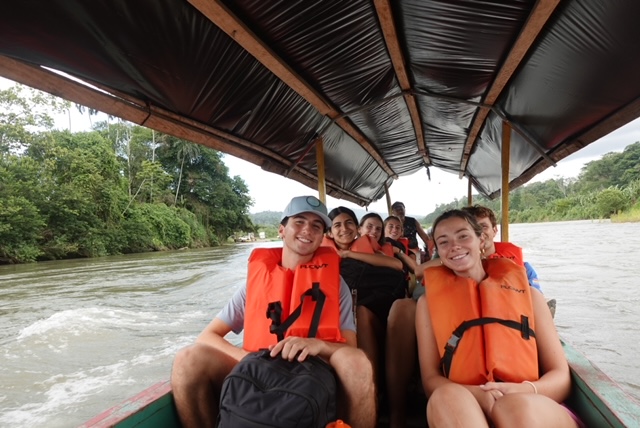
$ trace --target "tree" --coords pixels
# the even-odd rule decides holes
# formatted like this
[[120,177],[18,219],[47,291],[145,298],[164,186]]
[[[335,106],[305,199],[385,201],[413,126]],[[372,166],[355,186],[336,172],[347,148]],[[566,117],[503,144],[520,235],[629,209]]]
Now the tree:
[[37,199],[38,180],[40,175],[38,165],[29,159],[23,159],[14,155],[8,155],[0,165],[0,262],[11,263],[35,261],[42,253],[39,247],[40,238],[45,226],[45,221],[38,208],[30,199]]
[[254,231],[254,227],[247,214],[251,202],[245,183],[238,177],[230,178],[219,153],[167,135],[121,121],[114,124],[103,122],[97,124],[93,132],[72,133],[53,130],[51,117],[38,113],[38,106],[50,108],[69,108],[70,104],[59,103],[51,97],[35,93],[33,100],[20,97],[18,87],[0,94],[0,146],[0,263],[76,257],[87,257],[128,252],[210,245],[225,239],[236,230]]
[[604,190],[597,195],[596,201],[599,212],[602,217],[609,218],[613,214],[617,213],[623,209],[629,206],[629,204],[622,191],[616,188],[610,188]]
[[44,109],[49,105],[54,104],[52,96],[41,95],[33,90],[30,91],[22,85],[16,85],[5,90],[0,90],[0,155],[11,153],[17,153],[30,143],[39,130],[49,130],[53,128],[53,119]]
[[176,205],[182,179],[184,165],[185,159],[189,158],[189,163],[193,162],[200,154],[200,150],[199,146],[193,143],[183,140],[178,140],[175,144],[177,148],[177,156],[180,162],[180,167],[176,189],[174,201],[174,206]]

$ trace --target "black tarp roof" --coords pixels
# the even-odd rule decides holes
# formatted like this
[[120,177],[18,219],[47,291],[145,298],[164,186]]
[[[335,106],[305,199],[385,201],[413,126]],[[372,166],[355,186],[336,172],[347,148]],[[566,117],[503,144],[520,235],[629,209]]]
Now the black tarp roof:
[[[510,186],[519,186],[553,164],[640,115],[639,0],[446,0],[319,0],[315,1],[223,0],[19,0],[0,3],[0,75],[142,125],[210,146],[314,187],[317,174],[315,140],[323,137],[328,195],[366,205],[382,197],[395,178],[432,166],[468,177],[479,192],[493,197],[500,192],[503,120],[511,124]],[[48,71],[58,70],[97,87],[93,89]]]

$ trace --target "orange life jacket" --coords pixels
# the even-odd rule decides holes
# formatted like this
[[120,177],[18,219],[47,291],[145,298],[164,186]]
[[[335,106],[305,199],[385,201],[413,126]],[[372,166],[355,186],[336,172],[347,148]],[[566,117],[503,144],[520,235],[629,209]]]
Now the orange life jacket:
[[[382,248],[379,243],[375,241],[368,235],[364,235],[354,240],[349,248],[349,250],[356,252],[370,254],[374,254]],[[338,248],[334,240],[324,235],[321,245],[323,247],[328,247],[332,248],[337,251]]]
[[381,250],[383,254],[389,257],[395,257],[395,254],[393,250],[394,246],[390,243],[389,242],[385,242],[381,247]]
[[496,252],[487,258],[504,258],[509,259],[513,261],[520,266],[524,266],[523,255],[522,248],[515,245],[509,242],[494,242]]
[[350,250],[356,252],[370,254],[374,254],[382,248],[379,243],[375,241],[368,235],[363,235],[356,239],[351,245]]
[[406,254],[408,255],[410,254],[409,247],[409,239],[405,237],[401,237],[397,239],[397,241],[404,245]]
[[479,284],[469,278],[460,277],[444,266],[433,267],[425,270],[426,295],[432,324],[443,365],[443,374],[453,381],[462,384],[479,385],[489,381],[519,382],[538,379],[538,365],[533,308],[529,286],[524,268],[502,258],[484,260],[484,267],[488,276]]
[[321,245],[323,247],[328,247],[333,249],[337,251],[338,248],[337,247],[334,240],[325,235],[322,240]]
[[[315,338],[333,342],[346,342],[340,332],[340,278],[339,274],[340,258],[332,248],[319,247],[310,262],[298,265],[294,271],[281,267],[282,248],[263,248],[253,250],[249,260],[247,283],[247,294],[245,310],[243,349],[249,351],[255,351],[277,343],[277,336],[270,331],[272,321],[269,317],[269,308],[271,303],[280,302],[282,324],[286,323],[288,318],[300,304],[304,293],[312,289],[315,282],[325,297]],[[317,302],[308,297],[304,297],[300,317],[285,331],[284,336],[309,337],[309,329]]]

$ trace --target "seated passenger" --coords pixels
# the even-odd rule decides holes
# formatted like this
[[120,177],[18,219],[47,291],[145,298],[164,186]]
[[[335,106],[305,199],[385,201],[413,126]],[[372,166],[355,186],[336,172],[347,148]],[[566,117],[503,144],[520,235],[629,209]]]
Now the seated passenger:
[[[424,286],[418,280],[414,287],[409,287],[409,298],[395,300],[389,312],[387,325],[386,360],[385,366],[386,378],[386,386],[389,414],[389,428],[401,428],[406,426],[407,401],[409,397],[409,388],[412,376],[416,375],[417,361],[417,348],[415,332],[415,315],[417,298],[424,293]],[[385,220],[385,236],[402,241],[402,230],[401,223],[397,217],[391,216]],[[418,266],[412,257],[403,257],[402,261],[414,272],[417,280],[421,279],[424,271],[427,267],[441,265],[439,260],[424,262]]]
[[404,257],[404,255],[409,255],[410,252],[408,246],[408,239],[402,236],[403,231],[401,222],[397,216],[389,216],[384,221],[384,234],[386,242],[399,249],[397,250],[393,250],[394,255],[402,261],[406,271],[414,273],[417,266],[416,261],[414,257]]
[[[399,218],[403,226],[403,237],[406,237],[409,241],[409,250],[416,255],[416,261],[420,263],[426,260],[429,260],[430,256],[428,248],[429,237],[418,220],[412,217],[405,217],[405,207],[404,203],[398,201],[393,203],[391,207],[393,215]],[[416,234],[419,235],[425,244],[424,255],[420,250],[417,239]]]
[[[481,254],[485,246],[482,229],[470,213],[462,210],[451,210],[438,217],[433,226],[435,244],[443,265],[425,269],[426,294],[418,300],[415,319],[422,384],[428,397],[427,416],[429,426],[509,427],[525,425],[531,427],[578,427],[578,420],[562,403],[569,395],[571,384],[569,369],[560,341],[542,293],[532,292],[523,267],[501,258],[483,260]],[[516,327],[495,322],[496,318],[512,322]]]
[[[171,375],[171,385],[180,422],[182,427],[196,427],[215,426],[223,381],[236,364],[250,352],[263,348],[271,349],[271,356],[302,361],[308,356],[317,356],[325,360],[335,371],[338,384],[338,416],[353,426],[372,428],[376,422],[376,409],[371,366],[363,351],[356,349],[356,335],[349,290],[335,268],[312,274],[327,283],[332,295],[338,295],[338,299],[333,299],[332,308],[337,310],[338,317],[321,318],[321,322],[329,326],[325,334],[314,338],[303,336],[289,335],[279,342],[269,328],[270,321],[265,317],[266,307],[260,304],[278,296],[291,297],[298,282],[300,265],[321,261],[325,263],[337,262],[335,255],[329,250],[320,247],[324,232],[330,223],[325,206],[314,196],[301,196],[292,199],[285,209],[278,233],[283,241],[283,247],[255,249],[250,258],[246,284],[238,289],[229,302],[196,339],[196,343],[179,351],[174,362]],[[225,335],[231,331],[238,333],[244,330],[243,347],[236,347],[225,339]]]
[[485,249],[484,256],[488,258],[501,257],[508,258],[520,265],[525,267],[529,283],[532,287],[542,292],[536,271],[529,263],[524,261],[522,255],[522,249],[511,243],[507,242],[493,242],[498,232],[496,214],[489,208],[479,205],[461,208],[474,216],[481,227],[485,236]]
[[355,295],[356,308],[357,340],[358,345],[370,359],[376,377],[379,366],[379,355],[384,339],[388,314],[393,301],[405,295],[406,282],[402,270],[402,262],[393,256],[385,255],[380,244],[383,240],[382,227],[382,220],[378,214],[365,214],[358,228],[355,213],[346,207],[337,207],[328,214],[333,223],[323,244],[333,246],[341,256],[341,274]]
[[[387,355],[391,357],[388,361],[402,362],[396,366],[386,366],[390,413],[393,428],[403,426],[405,420],[407,388],[415,369],[415,359],[411,354],[417,352],[415,341],[415,302],[425,291],[425,286],[418,283],[412,293],[413,300],[405,299],[396,301],[390,311],[387,335]],[[492,210],[477,205],[473,207],[466,207],[462,209],[471,213],[482,227],[485,238],[485,248],[484,255],[490,257],[499,257],[503,254],[507,254],[509,258],[513,258],[519,248],[512,244],[506,243],[494,243],[493,240],[497,232],[497,223]],[[442,265],[436,250],[432,252],[435,258],[419,265],[415,268],[416,276],[422,277],[425,268]],[[526,267],[530,285],[541,292],[536,272],[528,263],[520,261]],[[553,311],[555,300],[551,300],[548,304]],[[520,260],[522,259],[520,250]]]

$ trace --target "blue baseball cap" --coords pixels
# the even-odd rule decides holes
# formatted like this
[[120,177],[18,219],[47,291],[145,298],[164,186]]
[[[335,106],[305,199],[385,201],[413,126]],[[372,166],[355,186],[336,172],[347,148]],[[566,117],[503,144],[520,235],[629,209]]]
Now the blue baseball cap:
[[299,196],[293,198],[286,207],[281,218],[281,222],[285,220],[286,218],[307,212],[317,215],[324,221],[326,228],[330,228],[332,224],[331,220],[327,215],[327,208],[319,199],[313,196]]

